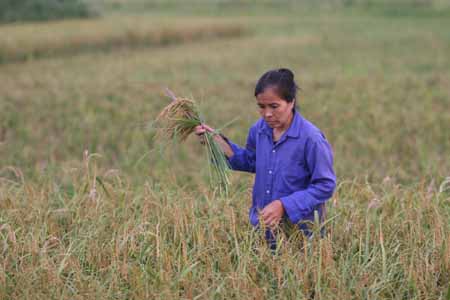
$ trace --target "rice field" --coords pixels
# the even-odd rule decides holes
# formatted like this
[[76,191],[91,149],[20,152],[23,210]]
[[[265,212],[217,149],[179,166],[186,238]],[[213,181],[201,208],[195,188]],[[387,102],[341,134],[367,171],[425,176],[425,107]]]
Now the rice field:
[[160,18],[140,16],[135,17],[127,16],[117,16],[113,18],[105,18],[89,20],[76,20],[54,21],[46,23],[13,24],[3,25],[1,29],[2,35],[0,39],[0,63],[31,60],[44,57],[67,56],[81,53],[98,51],[102,52],[115,50],[122,48],[155,47],[204,39],[210,40],[214,38],[239,36],[244,34],[244,28],[238,24],[226,20],[220,21],[204,18],[192,22],[180,20],[168,20],[164,18]]
[[[450,299],[450,25],[446,9],[405,11],[403,15],[346,8],[315,7],[227,6],[218,10],[216,6],[183,9],[172,6],[125,6],[114,9],[98,20],[62,21],[36,25],[0,25],[0,258],[0,299],[446,299]],[[162,148],[165,143],[148,126],[171,101],[163,92],[167,86],[182,98],[195,99],[206,122],[219,129],[233,120],[222,132],[235,142],[244,144],[249,127],[258,117],[253,91],[257,79],[265,70],[282,66],[292,68],[302,89],[299,100],[300,112],[323,130],[334,149],[338,188],[329,202],[325,238],[305,240],[294,232],[280,235],[280,246],[275,255],[268,250],[260,233],[253,231],[248,220],[253,177],[245,173],[232,173],[229,194],[224,195],[211,185],[205,148],[191,135],[185,142]],[[137,35],[140,41],[133,45],[126,37]],[[111,44],[111,37],[119,36],[123,44]]]

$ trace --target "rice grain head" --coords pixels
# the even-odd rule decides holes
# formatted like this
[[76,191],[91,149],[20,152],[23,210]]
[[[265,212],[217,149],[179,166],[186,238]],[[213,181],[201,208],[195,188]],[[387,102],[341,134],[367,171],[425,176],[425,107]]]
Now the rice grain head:
[[183,141],[193,132],[196,126],[202,123],[197,109],[195,104],[192,100],[184,98],[178,98],[174,101],[173,101],[160,112],[156,119],[157,128],[157,132],[156,136],[162,138],[169,138],[171,139],[176,138]]

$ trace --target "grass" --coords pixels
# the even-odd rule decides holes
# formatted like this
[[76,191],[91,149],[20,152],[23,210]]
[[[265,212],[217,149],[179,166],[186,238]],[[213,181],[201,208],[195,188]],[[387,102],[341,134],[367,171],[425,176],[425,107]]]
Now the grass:
[[[339,9],[325,14],[320,11],[283,10],[257,10],[252,17],[239,17],[239,8],[208,20],[206,24],[238,24],[251,34],[198,40],[154,47],[127,47],[117,51],[83,51],[75,55],[58,55],[0,65],[0,279],[0,298],[29,299],[67,298],[80,299],[114,298],[199,299],[309,298],[322,299],[448,299],[450,275],[450,194],[447,188],[450,165],[449,98],[450,40],[448,19],[426,16],[401,18]],[[252,92],[257,78],[268,69],[282,66],[292,68],[303,91],[299,99],[302,114],[323,129],[334,149],[336,170],[339,180],[337,191],[329,203],[325,239],[308,241],[292,236],[284,239],[277,255],[270,254],[259,234],[252,231],[247,218],[253,176],[233,172],[229,197],[218,195],[208,185],[208,170],[198,140],[193,138],[161,155],[156,151],[141,157],[156,145],[150,133],[143,130],[146,121],[154,119],[168,102],[161,90],[165,85],[188,97],[195,99],[213,127],[240,118],[223,132],[237,143],[244,144],[249,127],[258,117]],[[178,28],[197,28],[200,21],[194,14],[174,10],[160,18]],[[114,21],[127,17],[111,15],[91,33],[99,38],[114,30]],[[22,24],[8,36],[33,41],[33,34]],[[51,22],[46,31],[64,35],[65,31]],[[156,10],[139,16],[139,21],[158,14]],[[75,29],[86,21],[71,21]],[[157,21],[151,30],[160,30]]]

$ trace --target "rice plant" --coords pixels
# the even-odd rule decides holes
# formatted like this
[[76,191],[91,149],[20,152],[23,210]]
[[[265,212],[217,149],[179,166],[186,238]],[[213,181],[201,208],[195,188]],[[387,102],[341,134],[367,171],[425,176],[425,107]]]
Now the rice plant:
[[448,190],[449,192],[450,190],[450,175],[448,178],[447,176],[441,184],[439,188],[439,192],[442,193]]
[[[158,140],[179,141],[185,141],[188,136],[195,131],[195,127],[204,123],[196,103],[192,100],[185,98],[176,98],[173,93],[167,91],[173,101],[163,109],[157,117],[155,122],[156,128],[156,136]],[[220,146],[214,138],[220,133],[217,130],[213,132],[205,131],[204,138],[211,180],[212,184],[219,187],[219,192],[225,195],[228,194],[230,182],[229,177],[229,166],[224,153]]]

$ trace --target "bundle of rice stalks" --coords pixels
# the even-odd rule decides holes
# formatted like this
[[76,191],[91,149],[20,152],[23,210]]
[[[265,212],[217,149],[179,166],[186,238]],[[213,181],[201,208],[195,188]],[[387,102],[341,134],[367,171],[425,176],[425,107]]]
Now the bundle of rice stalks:
[[160,112],[156,120],[156,123],[158,127],[157,136],[161,138],[177,139],[183,141],[194,131],[195,127],[202,123],[196,106],[192,100],[182,98],[174,100]]
[[[184,141],[190,134],[194,132],[195,127],[204,123],[201,117],[197,106],[194,101],[184,98],[177,98],[171,93],[172,102],[162,110],[156,119],[156,137],[161,140]],[[216,141],[214,136],[219,134],[219,132],[207,132],[204,135],[207,156],[211,179],[214,186],[218,186],[221,193],[227,195],[230,183],[229,178],[229,166],[225,155],[220,146]]]

